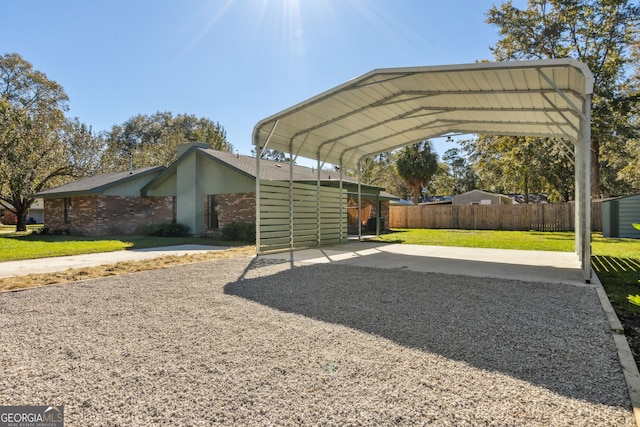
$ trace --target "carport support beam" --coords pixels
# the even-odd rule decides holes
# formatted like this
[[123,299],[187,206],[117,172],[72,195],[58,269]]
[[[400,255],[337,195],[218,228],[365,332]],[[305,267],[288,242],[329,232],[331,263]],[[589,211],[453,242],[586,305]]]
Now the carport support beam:
[[579,150],[581,153],[580,161],[582,171],[580,175],[582,182],[582,199],[580,204],[581,208],[581,226],[580,230],[581,235],[580,248],[582,269],[584,279],[588,284],[591,280],[592,273],[591,268],[591,168],[591,95],[587,94],[584,105],[584,114],[585,116],[581,122],[581,128],[579,146]]
[[261,241],[260,237],[261,233],[260,224],[261,218],[260,214],[261,206],[260,201],[261,197],[260,186],[261,188],[260,179],[260,167],[261,147],[258,145],[256,145],[256,207],[256,253],[259,255],[261,252]]
[[362,239],[362,211],[361,188],[361,158],[357,164],[357,168],[358,190],[358,240],[361,241]]
[[321,206],[321,198],[320,194],[321,182],[321,165],[320,156],[318,156],[317,163],[317,172],[316,195],[316,203],[317,213],[316,220],[317,226],[316,230],[317,236],[317,245],[320,246],[322,245],[321,232],[322,234],[321,217],[322,219]]
[[294,161],[293,156],[291,153],[293,150],[293,140],[292,139],[290,143],[290,147],[289,176],[289,248],[292,252],[295,244],[294,237],[294,230],[295,226],[294,217],[294,206],[293,169]]
[[341,244],[345,242],[346,237],[343,232],[344,228],[344,210],[345,208],[342,202],[343,198],[343,167],[342,162],[340,162],[339,169],[339,188],[340,200],[339,209],[340,221],[339,219],[340,225],[340,231],[339,235]]

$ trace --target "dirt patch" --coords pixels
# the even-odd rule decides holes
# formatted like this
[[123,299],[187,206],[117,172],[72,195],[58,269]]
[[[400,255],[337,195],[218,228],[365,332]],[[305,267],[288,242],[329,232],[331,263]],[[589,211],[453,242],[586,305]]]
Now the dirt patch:
[[255,255],[256,251],[255,246],[245,246],[243,247],[235,247],[225,250],[178,256],[169,256],[137,261],[130,261],[91,267],[71,269],[59,272],[28,275],[4,278],[0,279],[0,292],[17,290],[72,282],[103,277],[160,269],[185,264],[212,260]]

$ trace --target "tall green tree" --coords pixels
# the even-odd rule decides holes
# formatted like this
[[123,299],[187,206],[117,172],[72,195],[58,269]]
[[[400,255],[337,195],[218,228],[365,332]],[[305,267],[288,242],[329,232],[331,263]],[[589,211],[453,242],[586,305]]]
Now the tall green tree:
[[[634,69],[632,77],[626,84],[624,89],[626,94],[621,105],[624,114],[630,117],[629,123],[631,132],[628,133],[629,138],[628,142],[624,145],[622,153],[617,159],[618,179],[628,184],[631,188],[625,192],[634,193],[640,192],[640,42],[633,47]],[[621,191],[616,194],[622,194],[626,191]]]
[[[91,127],[82,122],[77,118],[66,120],[62,128],[61,139],[64,144],[65,150],[66,162],[73,167],[73,173],[71,178],[75,179],[81,177],[93,175],[101,170],[102,155],[106,147],[106,142],[102,136],[94,132]],[[69,181],[69,178],[63,178],[63,181]]]
[[438,163],[438,173],[434,175],[427,189],[428,194],[435,195],[446,196],[454,194],[459,194],[456,190],[456,186],[450,166],[448,163],[443,161]]
[[461,142],[471,154],[478,175],[482,177],[481,186],[488,190],[503,193],[523,193],[527,203],[529,193],[540,188],[540,173],[542,161],[537,154],[536,146],[537,141],[531,138],[508,136],[480,135],[477,140],[465,141]]
[[500,39],[491,50],[498,61],[525,59],[545,59],[571,57],[586,63],[594,75],[594,92],[592,102],[592,194],[599,196],[620,184],[614,182],[616,162],[628,138],[629,114],[622,110],[621,106],[627,103],[628,94],[623,91],[623,86],[629,78],[628,72],[632,57],[631,47],[638,43],[638,24],[640,17],[640,7],[631,0],[529,0],[527,9],[518,9],[509,1],[491,8],[487,14],[487,22],[499,28]]
[[[372,157],[367,157],[361,164],[361,171],[360,176],[362,181],[366,184],[381,187],[392,194],[402,198],[407,198],[411,196],[413,189],[408,187],[403,179],[398,175],[394,166],[396,157],[396,153],[391,152],[389,153],[382,153]],[[357,171],[347,171],[353,177],[357,176]]]
[[446,151],[442,157],[446,167],[446,174],[451,187],[449,192],[440,194],[447,194],[454,195],[463,193],[477,188],[479,178],[473,168],[466,156],[464,156],[462,149],[456,148],[451,148]]
[[574,190],[574,178],[575,170],[573,162],[573,154],[567,141],[525,137],[481,135],[475,140],[460,141],[465,150],[470,154],[470,158],[474,163],[474,170],[481,179],[478,186],[494,192],[507,193],[522,193],[528,203],[529,193],[544,193],[548,195],[550,200],[563,201],[571,201]]
[[413,198],[414,206],[418,204],[422,188],[427,186],[438,170],[438,155],[433,150],[430,141],[424,141],[405,147],[399,152],[395,162],[396,169],[398,174],[413,191]]
[[187,114],[179,114],[175,116],[170,112],[157,112],[150,115],[139,114],[131,118],[121,125],[114,125],[111,131],[104,135],[106,146],[102,162],[103,171],[118,171],[127,169],[131,163],[134,168],[163,165],[167,166],[177,159],[177,145],[192,142],[199,142],[207,144],[209,148],[229,152],[233,152],[233,147],[226,137],[226,132],[220,123],[214,122],[209,119]]
[[44,73],[33,69],[32,65],[16,53],[0,55],[0,203],[17,217],[16,231],[26,231],[26,215],[34,200],[33,195],[59,180],[79,174],[82,166],[74,161],[88,156],[83,150],[84,145],[69,136],[69,131],[75,126],[80,126],[79,122],[70,122],[65,118],[68,98],[61,85],[47,78]]
[[[267,149],[263,150],[262,154],[262,158],[268,160],[275,161],[281,163],[289,163],[291,159],[287,153],[277,150],[267,148]],[[256,157],[256,150],[252,147],[251,153]]]
[[386,187],[389,176],[392,170],[393,156],[391,153],[382,153],[375,156],[365,158],[361,164],[361,178],[363,183],[382,187]]
[[618,172],[620,178],[626,182],[631,186],[633,192],[640,192],[640,139],[633,139],[628,142],[626,147],[627,157],[627,162]]

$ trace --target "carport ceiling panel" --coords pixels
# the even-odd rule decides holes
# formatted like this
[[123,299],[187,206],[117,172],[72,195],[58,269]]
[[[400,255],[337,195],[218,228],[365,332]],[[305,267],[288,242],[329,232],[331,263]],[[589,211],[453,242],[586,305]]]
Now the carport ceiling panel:
[[[322,161],[339,164],[341,160],[355,162],[363,155],[385,151],[452,131],[469,133],[516,134],[544,136],[566,136],[576,140],[579,132],[580,114],[572,109],[583,107],[585,91],[590,94],[590,78],[581,63],[568,60],[533,61],[505,63],[483,63],[452,66],[375,70],[262,121],[256,127],[254,143],[261,144],[266,140],[276,120],[280,120],[268,147],[288,152],[293,140],[293,152],[312,159],[319,156]],[[564,93],[558,95],[555,88],[560,88]]]
[[538,124],[522,122],[512,123],[503,123],[497,124],[482,122],[484,123],[467,123],[451,124],[452,131],[464,133],[479,133],[495,135],[517,135],[537,137],[559,137],[565,135],[568,137],[571,135],[570,129],[560,126],[552,124]]

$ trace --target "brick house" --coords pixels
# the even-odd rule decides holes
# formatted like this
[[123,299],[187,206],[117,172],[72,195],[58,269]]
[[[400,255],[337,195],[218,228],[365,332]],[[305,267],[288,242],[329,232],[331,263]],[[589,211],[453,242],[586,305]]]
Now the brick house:
[[157,223],[172,222],[174,217],[173,197],[140,197],[140,188],[164,171],[165,167],[151,167],[128,171],[102,174],[82,179],[54,188],[40,192],[36,196],[44,199],[45,225],[51,232],[85,235],[136,234],[150,224]]
[[[256,161],[254,157],[240,155],[209,149],[204,144],[192,143],[178,146],[178,159],[167,168],[159,167],[99,175],[41,192],[37,196],[45,199],[45,226],[52,230],[63,230],[74,234],[97,235],[142,233],[147,226],[154,223],[175,222],[187,225],[193,235],[218,235],[225,226],[235,222],[255,223],[256,213],[255,193]],[[389,218],[389,200],[394,198],[380,188],[362,185],[362,206],[369,216],[363,220],[363,227],[368,224],[369,218],[381,214],[381,218]],[[260,178],[288,182],[290,174],[289,164],[263,160],[261,164]],[[293,181],[316,183],[317,169],[293,165]],[[339,186],[339,173],[321,170],[321,185]],[[343,178],[343,186],[349,194],[351,208],[357,199],[357,181]],[[357,232],[357,224],[349,224],[350,233]]]

